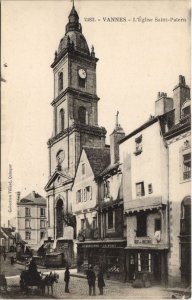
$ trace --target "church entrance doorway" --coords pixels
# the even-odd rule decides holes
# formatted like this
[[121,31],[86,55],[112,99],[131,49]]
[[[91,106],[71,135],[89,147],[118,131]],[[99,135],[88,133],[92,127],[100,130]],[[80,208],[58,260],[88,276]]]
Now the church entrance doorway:
[[63,237],[63,222],[64,222],[63,218],[64,212],[63,214],[64,208],[63,200],[61,199],[60,198],[57,202],[56,209],[56,236],[57,238],[62,237]]

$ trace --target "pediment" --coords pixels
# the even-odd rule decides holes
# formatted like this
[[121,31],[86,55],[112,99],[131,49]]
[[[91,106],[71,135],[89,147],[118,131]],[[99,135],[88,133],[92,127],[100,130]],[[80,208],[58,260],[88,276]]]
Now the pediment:
[[65,185],[66,184],[68,184],[73,182],[73,178],[70,174],[65,172],[66,171],[55,171],[50,178],[48,182],[45,187],[45,191],[48,191],[49,189],[54,188]]

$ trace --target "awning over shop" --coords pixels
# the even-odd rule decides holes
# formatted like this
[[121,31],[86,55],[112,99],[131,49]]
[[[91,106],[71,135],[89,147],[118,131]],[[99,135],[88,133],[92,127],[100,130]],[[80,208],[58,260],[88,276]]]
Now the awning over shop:
[[125,250],[167,250],[169,249],[168,245],[164,244],[152,244],[148,245],[132,245],[125,247]]
[[127,203],[125,203],[125,213],[129,214],[141,211],[151,210],[161,208],[168,203],[167,202],[166,200],[165,202],[161,196],[158,197],[143,197],[139,199],[135,199],[131,201],[127,201]]

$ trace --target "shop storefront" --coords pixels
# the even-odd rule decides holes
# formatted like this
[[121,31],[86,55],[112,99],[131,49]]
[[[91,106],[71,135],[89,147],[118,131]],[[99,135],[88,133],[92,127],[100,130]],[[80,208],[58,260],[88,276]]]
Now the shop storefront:
[[125,275],[125,254],[124,249],[126,245],[125,241],[115,241],[108,242],[98,241],[93,243],[91,242],[79,242],[77,246],[77,264],[78,272],[84,272],[88,269],[88,265],[92,265],[96,271],[99,267],[103,268],[104,273],[108,279],[124,281]]
[[167,250],[163,250],[143,249],[127,249],[126,256],[126,263],[128,275],[127,278],[128,281],[132,281],[136,279],[140,279],[147,278],[151,283],[152,284],[162,284],[166,285],[167,281]]

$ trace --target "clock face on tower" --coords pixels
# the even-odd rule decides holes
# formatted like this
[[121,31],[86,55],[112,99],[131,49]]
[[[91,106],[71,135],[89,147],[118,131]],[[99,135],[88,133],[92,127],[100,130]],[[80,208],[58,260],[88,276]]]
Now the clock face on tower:
[[83,69],[79,69],[78,73],[80,78],[85,79],[87,75],[85,70]]
[[62,163],[65,157],[65,155],[64,150],[61,150],[57,153],[56,158],[56,159],[59,165]]

